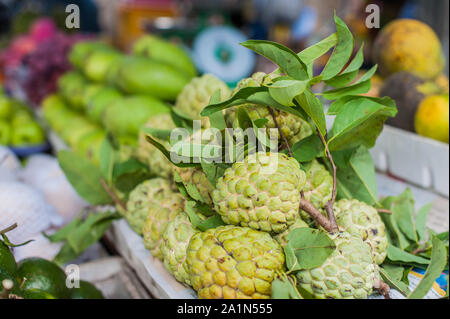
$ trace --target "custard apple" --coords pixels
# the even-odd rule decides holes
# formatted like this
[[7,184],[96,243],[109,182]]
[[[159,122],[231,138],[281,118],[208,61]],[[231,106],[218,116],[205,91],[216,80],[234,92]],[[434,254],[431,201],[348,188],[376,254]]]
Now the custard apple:
[[308,224],[305,222],[299,217],[298,217],[293,224],[288,227],[285,231],[274,236],[272,237],[283,247],[285,247],[288,242],[288,236],[292,230],[299,228],[308,227]]
[[201,119],[203,128],[209,128],[209,118],[205,117],[201,118],[200,113],[209,103],[211,96],[218,90],[220,90],[221,96],[221,100],[226,100],[230,94],[230,90],[226,84],[211,74],[205,74],[200,77],[193,78],[183,89],[177,98],[174,108],[180,111],[184,114],[195,120],[199,120]]
[[[303,191],[305,199],[312,203],[316,208],[322,211],[325,205],[332,197],[333,177],[325,167],[316,160],[314,160],[304,165],[306,172],[306,183]],[[310,224],[313,221],[309,214],[301,210],[300,214],[303,219]]]
[[161,178],[154,178],[143,182],[135,187],[130,194],[126,205],[128,209],[123,213],[130,226],[137,234],[142,235],[142,228],[149,212],[149,207],[152,202],[158,202],[166,198],[170,198],[174,194],[175,190],[173,184],[168,180]]
[[194,185],[198,191],[198,195],[202,198],[204,203],[211,205],[212,203],[211,195],[214,189],[214,187],[210,182],[201,168],[193,167],[188,167],[182,168],[173,166],[173,170],[180,176],[185,186],[189,188],[188,184]]
[[387,252],[388,242],[384,224],[375,208],[365,203],[354,199],[350,200],[342,199],[335,203],[334,207],[334,211],[337,223],[341,230],[357,235],[361,236],[362,239],[371,246],[374,260],[377,264],[381,264],[386,257]]
[[254,229],[269,232],[280,233],[286,230],[295,220],[299,213],[300,193],[304,186],[306,178],[305,172],[301,170],[297,161],[281,153],[259,152],[248,156],[241,162],[237,162],[225,170],[224,175],[216,182],[216,188],[212,194],[214,209],[221,215],[224,222],[228,224],[247,226]]
[[321,266],[311,269],[302,270],[296,273],[299,286],[317,299],[325,299],[329,298],[338,299],[365,299],[371,294],[375,279],[379,279],[378,268],[372,257],[371,247],[358,236],[345,232],[330,234],[330,238],[335,242],[336,247],[335,251],[331,254]]
[[[153,145],[146,140],[146,133],[140,131],[139,136],[139,145],[137,155],[140,161],[147,164],[151,173],[164,178],[170,178],[172,166],[165,156]],[[170,130],[175,129],[175,126],[169,113],[161,113],[150,118],[144,127],[159,129]],[[171,147],[168,141],[158,140],[158,142],[165,146],[167,150]]]
[[[304,138],[312,134],[312,130],[309,124],[302,119],[290,113],[273,109],[276,121],[281,131],[288,141],[289,145],[292,145]],[[227,109],[225,113],[225,118],[228,126],[235,128],[239,128],[239,124],[237,116],[237,111],[239,107],[245,107],[248,113],[250,118],[254,121],[258,119],[267,119],[265,126],[268,129],[276,129],[277,127],[271,114],[268,107],[254,104],[243,104]],[[247,78],[240,81],[232,94],[234,94],[242,88],[249,87],[257,87],[267,80],[269,81],[275,76],[271,75],[267,75],[261,71],[253,74],[251,78]],[[280,143],[283,143],[281,136],[278,136]]]
[[180,282],[188,284],[186,285],[191,285],[188,273],[186,259],[186,251],[190,240],[193,235],[198,232],[192,225],[188,216],[185,212],[181,212],[171,221],[167,225],[162,237],[161,245],[160,249],[162,254],[163,261],[166,268]]
[[183,211],[185,200],[183,196],[179,193],[171,193],[170,196],[167,196],[151,203],[148,208],[148,214],[143,225],[142,230],[144,241],[144,245],[151,253],[155,257],[162,260],[162,254],[160,249],[162,240],[162,236],[169,222],[173,220],[177,215]]
[[202,299],[248,299],[271,298],[271,283],[276,277],[278,271],[282,271],[285,259],[282,248],[268,233],[254,230],[246,227],[227,225],[194,234],[189,242],[186,261],[192,286],[198,293],[198,297]]

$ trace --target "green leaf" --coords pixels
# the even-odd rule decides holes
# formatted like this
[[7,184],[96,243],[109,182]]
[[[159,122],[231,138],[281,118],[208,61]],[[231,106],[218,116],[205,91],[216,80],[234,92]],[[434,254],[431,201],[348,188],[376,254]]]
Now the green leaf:
[[338,168],[336,172],[338,194],[339,198],[356,199],[365,202],[370,205],[378,205],[378,196],[375,171],[375,168],[370,154],[366,147],[361,146],[355,149],[336,152],[332,153],[333,160]]
[[76,216],[73,220],[63,227],[54,233],[50,235],[43,233],[44,236],[52,242],[57,242],[61,241],[66,240],[68,235],[72,232],[77,229],[82,222],[81,216],[77,217]]
[[134,158],[130,158],[130,159],[124,162],[118,163],[114,166],[113,175],[113,179],[114,185],[118,190],[122,192],[127,193],[134,189],[138,184],[150,178],[150,174],[146,165]]
[[[210,124],[212,128],[216,128],[220,130],[224,130],[226,128],[226,124],[223,113],[221,112],[216,112],[209,115],[210,123]],[[209,104],[213,104],[220,103],[221,99],[221,96],[219,88],[211,97],[209,103]]]
[[296,97],[296,101],[298,102],[300,106],[312,120],[318,129],[320,133],[324,136],[326,135],[326,122],[324,113],[324,109],[322,103],[309,89],[305,89],[305,91],[300,95]]
[[101,185],[101,174],[100,169],[83,157],[76,154],[70,151],[63,150],[58,153],[58,161],[67,178],[80,196],[93,205],[112,204],[113,200]]
[[100,170],[103,178],[110,186],[112,183],[112,175],[114,166],[115,158],[115,151],[108,138],[105,138],[102,143],[100,149]]
[[267,58],[279,66],[282,72],[298,80],[308,80],[308,75],[306,66],[297,54],[288,48],[280,44],[271,41],[261,40],[248,40],[240,44]]
[[394,288],[399,291],[402,295],[406,297],[410,292],[408,286],[403,282],[395,278],[391,277],[391,274],[385,269],[383,264],[383,268],[379,269],[381,277],[390,287]]
[[334,20],[336,24],[337,40],[337,44],[333,52],[323,70],[321,74],[324,80],[328,80],[339,74],[339,73],[347,63],[350,58],[353,51],[353,37],[350,31],[344,22],[334,14]]
[[371,84],[371,83],[368,79],[367,81],[349,86],[348,86],[323,92],[321,95],[325,98],[329,100],[335,100],[348,95],[356,95],[366,93],[370,90]]
[[219,215],[215,215],[208,218],[200,223],[197,228],[201,231],[205,231],[209,229],[215,228],[217,227],[227,225],[223,221]]
[[271,291],[271,298],[274,299],[290,299],[290,295],[289,290],[290,282],[282,281],[279,277],[272,282]]
[[388,245],[387,254],[387,258],[394,263],[409,264],[427,265],[431,262],[429,260],[409,253],[397,247],[392,245]]
[[431,288],[434,282],[440,275],[444,269],[448,259],[447,252],[444,245],[435,235],[432,239],[432,243],[433,249],[430,263],[426,271],[424,276],[414,290],[408,295],[408,299],[420,299],[424,297],[428,292]]
[[76,252],[68,242],[65,242],[55,257],[54,256],[53,262],[57,264],[57,265],[61,267],[69,262],[73,260],[80,254]]
[[293,145],[291,149],[293,156],[297,161],[301,163],[310,161],[319,156],[323,156],[324,152],[324,148],[323,144],[318,135],[314,134],[301,140]]
[[328,141],[330,151],[352,148],[363,145],[369,148],[373,147],[377,138],[383,129],[383,125],[388,116],[395,116],[397,109],[388,106],[380,104],[371,99],[367,99],[364,97],[351,100],[342,106],[334,121],[331,136]]
[[314,61],[326,53],[334,46],[337,44],[337,33],[334,33],[317,43],[303,50],[297,54],[303,62],[307,65],[309,77],[311,78],[313,75],[311,71]]
[[277,81],[268,86],[270,96],[276,101],[281,104],[287,106],[294,106],[293,100],[295,97],[303,93],[308,84],[307,81],[289,80],[280,80],[282,81]]
[[427,217],[429,213],[433,203],[429,203],[420,208],[415,217],[415,221],[417,234],[419,238],[419,241],[423,241],[427,239],[426,236],[426,225]]
[[[328,115],[337,115],[345,104],[352,100],[359,99],[362,97],[360,96],[356,95],[347,95],[349,96],[344,96],[332,102],[327,112]],[[372,101],[382,105],[385,105],[392,108],[396,108],[396,106],[395,101],[388,97],[379,98],[377,97],[371,97],[365,96],[364,98]]]
[[219,165],[212,163],[207,163],[203,161],[201,163],[202,169],[206,176],[209,182],[215,187],[216,185],[216,181],[223,175],[226,168],[225,166]]
[[399,227],[401,231],[405,234],[408,239],[413,241],[418,244],[419,243],[419,239],[417,235],[415,221],[414,216],[415,212],[414,207],[414,198],[411,191],[408,187],[404,192],[397,197],[393,204],[392,211],[392,215]]
[[104,233],[110,226],[113,221],[122,218],[119,214],[115,212],[107,212],[103,213],[94,213],[89,215],[78,228],[70,233],[67,237],[68,242],[76,253],[80,254],[93,244],[97,242],[101,238]]
[[[294,270],[311,269],[320,266],[334,251],[336,247],[334,241],[329,238],[328,234],[322,231],[304,227],[306,228],[297,228],[290,232],[288,236],[288,242],[284,249],[286,252],[286,264],[289,270]],[[287,257],[295,255],[294,259]]]
[[344,71],[338,75],[330,79],[325,81],[327,85],[338,88],[338,87],[342,87],[348,85],[358,75],[359,69],[362,65],[364,60],[363,51],[364,45],[361,46],[357,53],[350,64],[346,67]]

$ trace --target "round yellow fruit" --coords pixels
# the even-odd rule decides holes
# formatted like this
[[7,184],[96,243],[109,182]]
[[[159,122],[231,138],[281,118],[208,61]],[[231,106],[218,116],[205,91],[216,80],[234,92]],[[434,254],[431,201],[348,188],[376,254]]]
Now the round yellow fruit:
[[424,79],[429,79],[434,78],[441,73],[445,65],[445,60],[439,39],[433,30],[426,24],[420,21],[412,19],[397,19],[385,26],[378,35],[374,44],[374,60],[379,66],[379,71],[382,76],[387,76],[393,73],[401,71],[407,71],[416,75]]
[[418,134],[444,142],[449,143],[449,95],[430,95],[423,100],[419,105],[418,109],[415,116],[415,129]]

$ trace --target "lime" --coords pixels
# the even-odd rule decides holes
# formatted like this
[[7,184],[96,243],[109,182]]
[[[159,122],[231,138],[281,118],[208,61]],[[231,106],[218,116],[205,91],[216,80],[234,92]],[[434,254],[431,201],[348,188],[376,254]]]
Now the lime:
[[86,281],[80,281],[80,287],[78,288],[74,288],[70,289],[71,293],[71,298],[74,299],[104,299],[102,292],[95,287],[95,286],[90,283]]
[[18,274],[19,278],[27,278],[22,289],[24,294],[39,291],[45,292],[59,299],[70,298],[70,293],[66,285],[66,275],[62,269],[53,262],[40,258],[30,258],[23,260],[19,263]]

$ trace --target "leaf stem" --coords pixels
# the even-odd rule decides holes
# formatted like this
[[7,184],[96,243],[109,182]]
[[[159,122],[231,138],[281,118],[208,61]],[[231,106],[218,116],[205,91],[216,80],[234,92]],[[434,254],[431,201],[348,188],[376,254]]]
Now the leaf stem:
[[387,209],[379,208],[376,209],[378,213],[383,213],[390,214],[391,216],[392,212],[392,211]]
[[15,223],[2,230],[0,230],[0,235],[3,234],[4,234],[14,229],[18,226],[17,223]]
[[281,129],[278,124],[275,114],[272,108],[268,107],[270,113],[279,132],[281,137],[282,137],[283,141],[287,148],[288,152],[291,157],[293,157],[293,154],[291,150],[288,142],[287,139],[281,130]]
[[126,210],[126,206],[124,202],[119,199],[116,194],[112,191],[103,178],[100,178],[100,182],[102,186],[105,190],[110,196],[116,204],[120,206],[123,210]]
[[333,206],[336,198],[337,187],[336,166],[330,152],[324,136],[318,131],[319,138],[320,138],[322,143],[324,146],[327,157],[329,160],[331,164],[333,172],[333,179],[332,196],[330,200],[324,205],[326,211],[330,222],[334,231],[337,231],[338,229],[337,223],[335,217],[333,210]]
[[327,231],[331,233],[337,232],[338,230],[337,223],[333,224],[331,220],[323,215],[322,214],[315,206],[304,198],[304,195],[302,191],[301,193],[300,208],[306,212],[321,226]]

